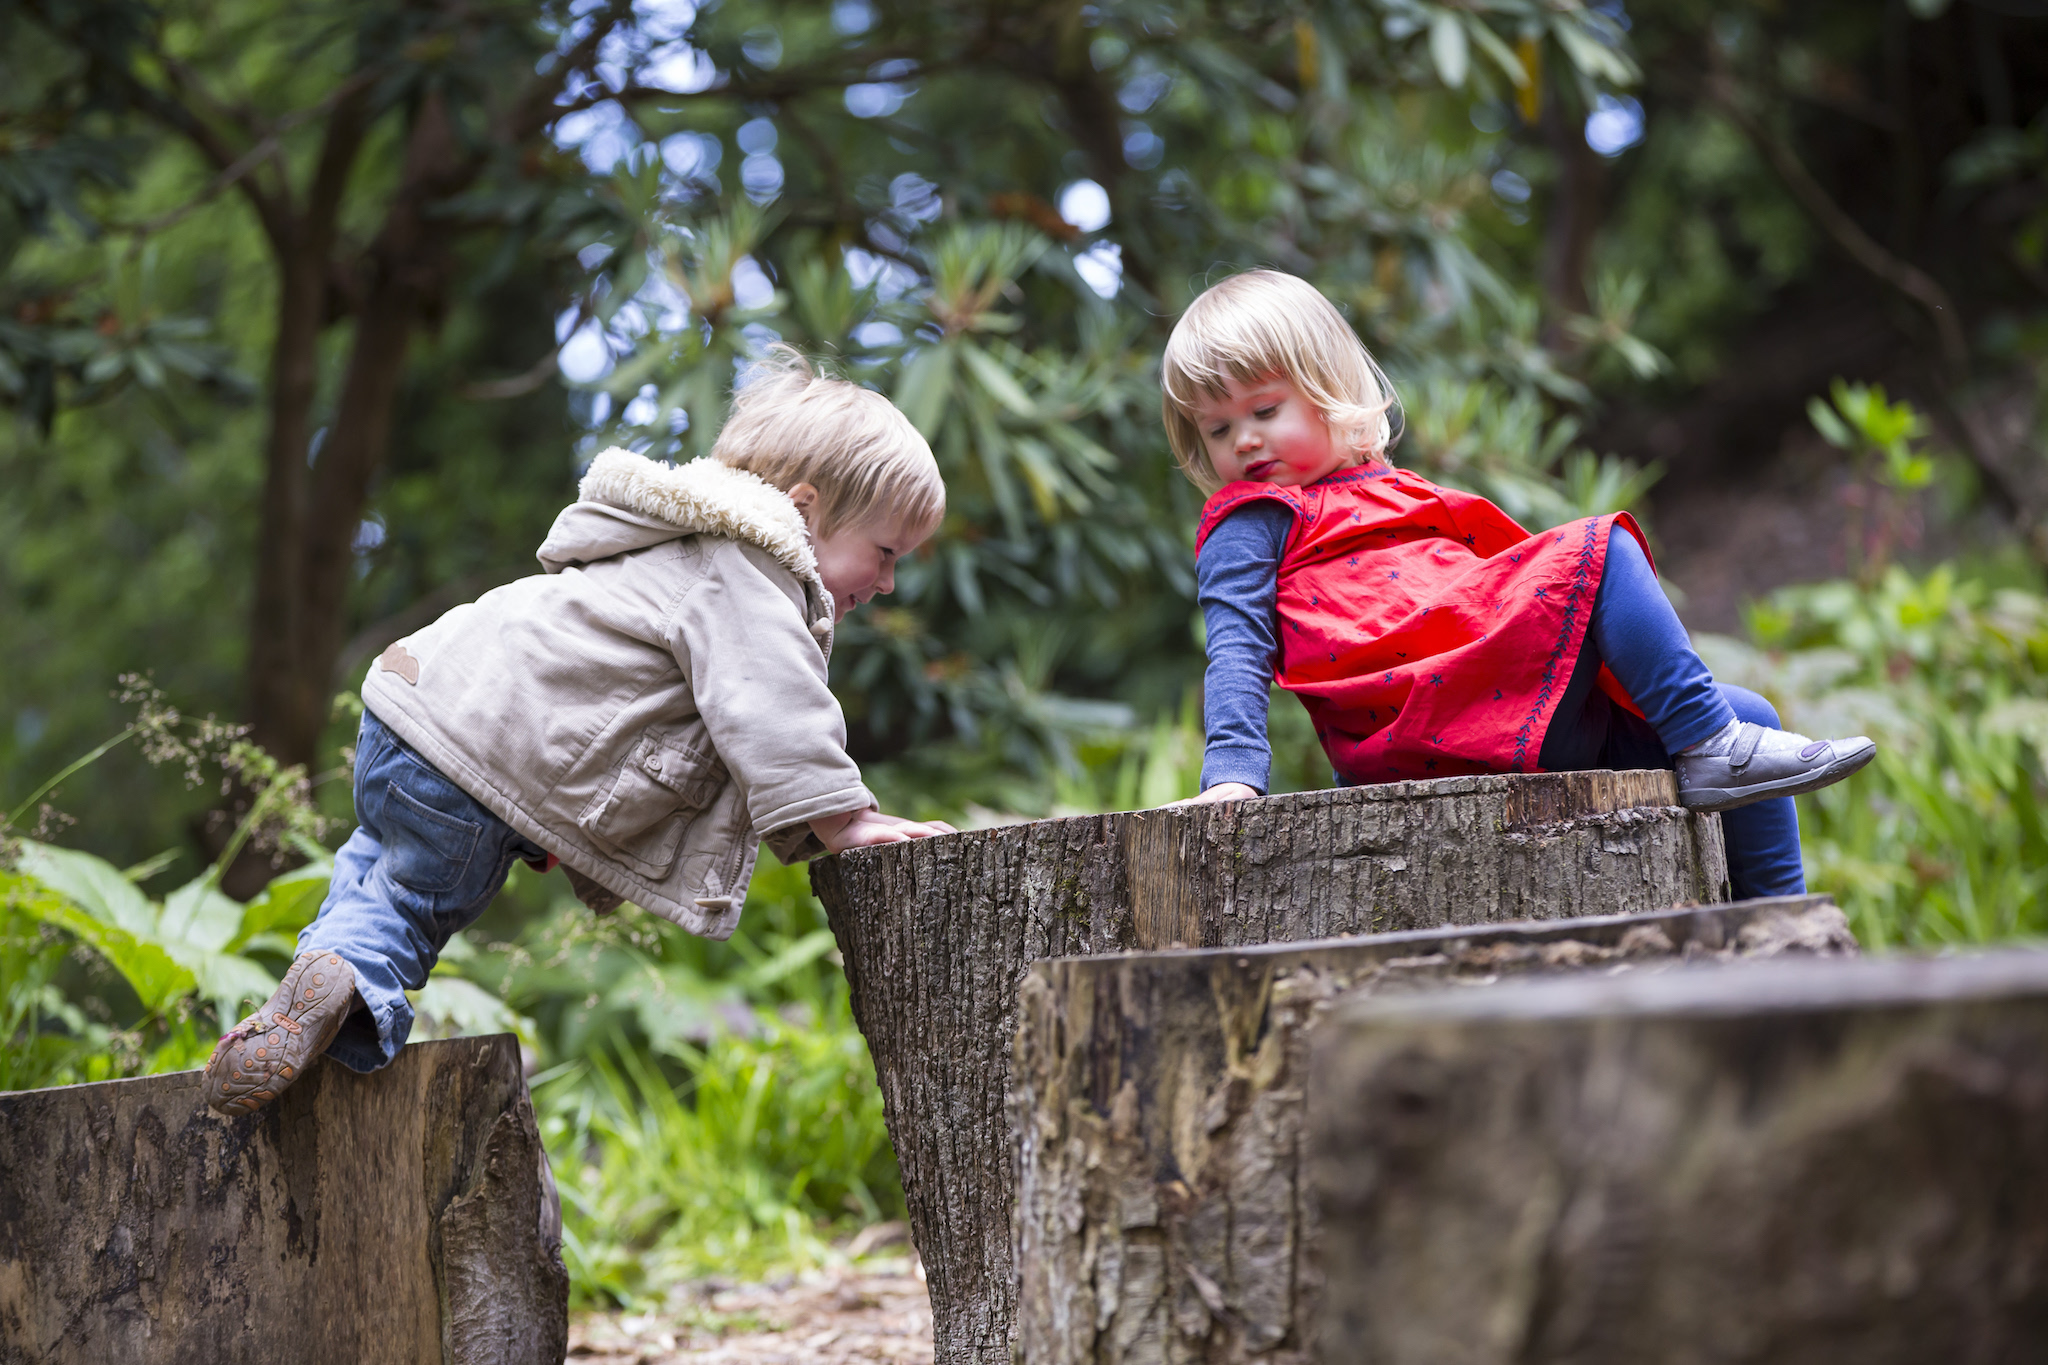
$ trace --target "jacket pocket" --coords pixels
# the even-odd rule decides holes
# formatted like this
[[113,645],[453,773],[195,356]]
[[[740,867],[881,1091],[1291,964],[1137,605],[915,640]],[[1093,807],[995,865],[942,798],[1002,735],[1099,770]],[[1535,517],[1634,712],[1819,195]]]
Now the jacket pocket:
[[710,747],[702,723],[682,729],[652,729],[645,731],[611,781],[580,817],[579,825],[633,869],[653,879],[665,876],[674,862],[690,822],[689,817],[709,804],[727,778],[726,770]]

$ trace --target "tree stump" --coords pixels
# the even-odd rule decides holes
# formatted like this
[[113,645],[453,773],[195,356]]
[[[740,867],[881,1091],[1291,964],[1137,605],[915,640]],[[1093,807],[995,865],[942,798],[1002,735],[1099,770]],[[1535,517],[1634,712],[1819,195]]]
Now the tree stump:
[[409,1045],[389,1068],[365,1078],[323,1060],[261,1115],[225,1120],[203,1107],[200,1072],[0,1095],[0,1361],[102,1365],[266,1365],[305,1358],[365,1365],[558,1365],[567,1350],[567,1275],[560,1256],[560,1216],[512,1036],[502,1035]]
[[842,949],[856,1016],[875,1059],[917,1245],[929,1273],[939,1365],[1010,1359],[1015,1297],[1009,1242],[1014,1185],[1004,1109],[1019,981],[1037,958],[1171,946],[1225,946],[1602,912],[1632,912],[1726,898],[1726,872],[1718,819],[1681,810],[1668,771],[1461,777],[1328,791],[1216,805],[1038,822],[848,852],[813,864],[812,879]]
[[1030,1365],[1166,1365],[1312,1360],[1319,1292],[1314,1211],[1299,1179],[1307,1060],[1315,1025],[1338,998],[1472,988],[1515,975],[1576,970],[1663,971],[1681,963],[1785,952],[1842,953],[1856,950],[1842,913],[1825,897],[1797,897],[1704,908],[1479,929],[1453,928],[1298,945],[1053,959],[1033,966],[1022,987],[1011,1112],[1019,1165],[1016,1229],[1020,1357]]
[[1313,1189],[1321,1209],[1327,1283],[1323,1360],[1401,1365],[1488,1363],[1870,1365],[2039,1361],[2048,1331],[2048,953],[2010,952],[1948,959],[1743,963],[1712,972],[1547,981],[1343,1005],[1317,1030],[1309,1103]]

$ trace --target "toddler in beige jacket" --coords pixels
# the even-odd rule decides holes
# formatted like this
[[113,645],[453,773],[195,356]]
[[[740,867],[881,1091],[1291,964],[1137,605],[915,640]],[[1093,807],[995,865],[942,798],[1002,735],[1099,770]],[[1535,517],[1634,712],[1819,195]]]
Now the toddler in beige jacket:
[[474,920],[502,887],[514,859],[564,868],[581,898],[600,910],[628,900],[710,938],[733,932],[761,840],[785,860],[951,831],[882,814],[845,749],[845,720],[826,683],[835,624],[855,607],[893,589],[896,564],[933,533],[944,511],[944,488],[926,441],[886,399],[853,383],[816,375],[794,352],[783,352],[741,389],[710,456],[673,468],[617,448],[598,456],[538,552],[544,572],[498,588],[388,648],[367,676],[353,791],[359,827],[338,853],[332,886],[275,995],[222,1039],[206,1069],[207,1102],[224,1114],[249,1114],[269,1103],[323,1050],[354,1071],[373,1071],[394,1059],[413,1023],[405,991],[419,989],[449,937]]

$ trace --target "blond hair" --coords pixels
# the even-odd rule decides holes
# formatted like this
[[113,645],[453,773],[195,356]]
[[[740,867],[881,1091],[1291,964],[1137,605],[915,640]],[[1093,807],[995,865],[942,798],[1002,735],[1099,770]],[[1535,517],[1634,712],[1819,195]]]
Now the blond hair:
[[1163,417],[1172,451],[1182,471],[1206,493],[1222,485],[1205,447],[1195,408],[1200,401],[1222,398],[1230,381],[1248,385],[1277,375],[1290,381],[1319,411],[1341,441],[1363,460],[1384,459],[1393,441],[1393,416],[1397,401],[1391,385],[1356,334],[1326,297],[1306,281],[1277,271],[1255,270],[1231,277],[1205,291],[1187,308],[1168,339],[1162,363]]
[[945,515],[945,488],[929,445],[909,420],[884,396],[852,382],[823,375],[793,348],[775,345],[738,388],[730,414],[709,455],[715,461],[752,473],[785,492],[805,482],[818,489],[817,536],[885,515],[898,516],[929,534]]

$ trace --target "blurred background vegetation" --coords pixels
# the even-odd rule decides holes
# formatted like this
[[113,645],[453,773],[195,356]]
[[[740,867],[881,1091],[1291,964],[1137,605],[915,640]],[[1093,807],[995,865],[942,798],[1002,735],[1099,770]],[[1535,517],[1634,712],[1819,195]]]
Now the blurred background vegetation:
[[[678,459],[705,451],[748,358],[780,339],[893,396],[934,443],[952,494],[949,518],[888,599],[852,618],[832,665],[859,758],[893,808],[968,822],[1155,804],[1194,790],[1201,638],[1190,594],[1195,493],[1172,473],[1157,415],[1156,355],[1174,316],[1210,279],[1258,263],[1307,275],[1339,303],[1395,378],[1406,404],[1399,459],[1539,525],[1625,505],[1645,516],[1677,601],[1719,675],[1770,694],[1795,728],[1880,737],[1878,766],[1802,805],[1810,880],[1839,898],[1873,947],[2039,935],[2044,923],[2043,751],[2048,751],[2048,466],[2041,454],[2048,315],[2048,21],[2033,0],[1098,0],[526,0],[0,0],[0,803],[13,841],[0,885],[0,1089],[191,1066],[284,963],[348,821],[349,695],[385,643],[520,573],[590,457],[614,442]],[[421,993],[423,1032],[517,1029],[564,1190],[579,1295],[638,1304],[683,1277],[806,1261],[901,1206],[870,1068],[803,871],[766,867],[729,944],[700,942],[631,909],[600,920],[523,870]],[[1274,705],[1280,790],[1328,780],[1298,705]]]

